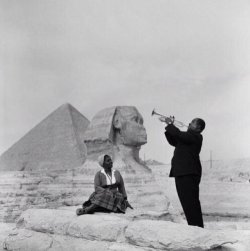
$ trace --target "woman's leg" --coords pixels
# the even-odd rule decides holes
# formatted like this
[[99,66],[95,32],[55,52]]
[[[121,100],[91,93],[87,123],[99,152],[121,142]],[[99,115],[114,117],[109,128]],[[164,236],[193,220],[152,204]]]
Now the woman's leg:
[[86,207],[80,208],[76,210],[76,214],[79,216],[80,215],[87,214],[91,214],[95,212],[99,207],[97,205],[93,204],[90,205]]
[[99,206],[95,204],[91,204],[90,206],[84,208],[86,214],[90,214],[95,212],[99,207]]

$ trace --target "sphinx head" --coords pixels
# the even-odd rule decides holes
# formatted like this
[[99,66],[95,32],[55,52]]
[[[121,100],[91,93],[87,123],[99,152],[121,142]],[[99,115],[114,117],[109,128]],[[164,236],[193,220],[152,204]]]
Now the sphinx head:
[[113,138],[113,143],[117,145],[122,144],[122,145],[131,146],[140,146],[146,143],[147,143],[147,136],[145,128],[143,125],[143,119],[141,115],[135,107],[129,106],[119,106],[118,108],[117,106],[113,119],[113,131],[114,129]]
[[112,147],[121,145],[134,148],[134,147],[138,148],[143,144],[147,143],[147,136],[145,128],[143,125],[143,119],[141,115],[135,107],[131,106],[118,106],[114,107],[106,108],[100,111],[94,116],[85,133],[84,140],[86,144],[88,151],[88,156],[94,153],[101,152],[112,153]]

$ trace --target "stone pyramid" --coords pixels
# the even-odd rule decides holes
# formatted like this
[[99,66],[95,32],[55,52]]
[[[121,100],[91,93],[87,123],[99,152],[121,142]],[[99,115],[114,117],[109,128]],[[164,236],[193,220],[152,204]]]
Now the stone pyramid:
[[67,169],[81,165],[85,162],[87,151],[85,144],[83,140],[83,135],[89,124],[89,120],[86,118],[70,104],[64,104],[53,112],[25,135],[5,152],[0,156],[0,170],[18,171],[52,169]]

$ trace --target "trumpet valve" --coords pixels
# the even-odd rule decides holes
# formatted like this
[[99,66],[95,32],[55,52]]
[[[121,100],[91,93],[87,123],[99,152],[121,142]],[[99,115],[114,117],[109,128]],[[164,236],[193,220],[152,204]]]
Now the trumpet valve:
[[159,119],[161,122],[166,122],[166,118],[164,116],[160,116]]

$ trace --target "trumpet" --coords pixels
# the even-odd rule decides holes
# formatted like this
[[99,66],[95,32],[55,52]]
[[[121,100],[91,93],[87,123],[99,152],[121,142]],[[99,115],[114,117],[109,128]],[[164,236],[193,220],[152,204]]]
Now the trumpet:
[[153,116],[154,115],[160,116],[160,118],[164,118],[165,119],[170,118],[173,122],[174,125],[180,127],[189,127],[182,122],[177,120],[176,120],[174,116],[170,116],[168,117],[159,113],[155,111],[155,110],[154,108],[151,115]]

